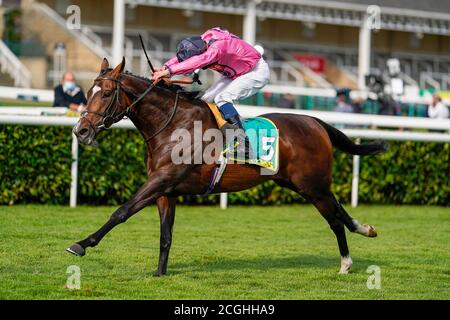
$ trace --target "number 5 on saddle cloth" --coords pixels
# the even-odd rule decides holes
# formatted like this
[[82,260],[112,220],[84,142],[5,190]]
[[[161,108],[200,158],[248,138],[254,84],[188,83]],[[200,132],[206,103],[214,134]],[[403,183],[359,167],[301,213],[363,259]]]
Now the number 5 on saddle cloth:
[[[277,127],[270,119],[260,117],[246,119],[243,124],[245,131],[254,154],[254,159],[245,159],[245,156],[228,152],[231,146],[224,146],[224,151],[220,156],[211,175],[210,184],[206,193],[207,194],[211,193],[220,181],[227,164],[231,161],[239,163],[245,163],[259,166],[265,169],[267,174],[274,174],[278,172],[279,160],[279,136]],[[215,104],[210,103],[208,105],[215,118],[220,129],[226,122],[222,117],[219,110]]]

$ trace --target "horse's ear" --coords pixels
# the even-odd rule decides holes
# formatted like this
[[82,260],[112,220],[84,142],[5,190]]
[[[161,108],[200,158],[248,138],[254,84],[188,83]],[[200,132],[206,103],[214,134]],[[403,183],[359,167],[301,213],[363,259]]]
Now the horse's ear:
[[115,68],[112,72],[111,75],[112,77],[116,78],[124,71],[125,65],[125,57],[123,57],[122,62],[117,66]]
[[101,73],[109,68],[109,60],[108,62],[107,58],[104,58],[101,65],[101,69],[100,71]]

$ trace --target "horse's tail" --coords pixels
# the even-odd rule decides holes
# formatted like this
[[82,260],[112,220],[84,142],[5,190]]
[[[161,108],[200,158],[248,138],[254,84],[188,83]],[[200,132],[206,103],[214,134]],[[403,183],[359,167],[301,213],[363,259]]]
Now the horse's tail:
[[384,152],[388,150],[388,145],[384,142],[373,142],[361,144],[356,144],[351,141],[344,133],[330,125],[321,120],[317,118],[314,118],[327,132],[330,139],[333,145],[339,149],[347,153],[354,155],[362,155],[360,156],[369,155],[373,155]]

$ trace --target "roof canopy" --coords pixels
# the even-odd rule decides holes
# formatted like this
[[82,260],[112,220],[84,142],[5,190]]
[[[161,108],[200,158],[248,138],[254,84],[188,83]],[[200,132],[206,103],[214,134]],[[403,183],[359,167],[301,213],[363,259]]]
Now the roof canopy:
[[[357,27],[361,26],[366,15],[366,11],[369,4],[379,5],[381,9],[381,16],[380,25],[381,29],[430,34],[436,34],[450,36],[450,5],[448,0],[425,1],[421,3],[415,1],[405,0],[347,0],[343,1],[311,0],[256,0],[256,15],[261,18],[268,18],[350,26]],[[246,11],[247,1],[243,0],[125,0],[129,4],[155,6],[169,8],[244,15]],[[433,9],[440,12],[432,12]]]

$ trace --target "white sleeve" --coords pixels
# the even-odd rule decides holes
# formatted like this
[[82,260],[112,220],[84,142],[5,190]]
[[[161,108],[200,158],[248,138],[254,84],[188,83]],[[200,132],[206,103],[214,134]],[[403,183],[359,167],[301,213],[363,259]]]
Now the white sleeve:
[[442,105],[443,109],[442,107],[442,118],[449,118],[449,111],[447,106],[446,105]]
[[431,118],[435,118],[436,116],[435,108],[437,108],[432,106],[433,105],[429,105],[428,108],[428,117]]

